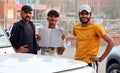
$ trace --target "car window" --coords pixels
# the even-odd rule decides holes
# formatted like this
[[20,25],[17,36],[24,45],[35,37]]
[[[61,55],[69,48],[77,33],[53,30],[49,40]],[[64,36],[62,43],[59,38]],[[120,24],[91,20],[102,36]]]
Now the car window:
[[6,35],[1,25],[0,27],[0,47],[6,47],[11,46],[11,44]]

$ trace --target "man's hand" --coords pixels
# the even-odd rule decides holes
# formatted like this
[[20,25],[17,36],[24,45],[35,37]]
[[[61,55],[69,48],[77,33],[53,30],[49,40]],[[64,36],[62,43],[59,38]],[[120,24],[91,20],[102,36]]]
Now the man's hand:
[[36,37],[38,41],[41,39],[40,35],[36,34]]
[[18,52],[24,53],[29,51],[30,50],[26,47],[29,45],[25,45],[21,46],[18,50]]
[[49,54],[54,54],[56,52],[54,50],[50,49],[49,52]]
[[65,39],[65,35],[63,33],[62,38],[63,41]]
[[96,55],[92,54],[90,56],[90,60],[94,61],[92,62],[99,61],[99,59]]
[[58,47],[57,52],[58,55],[62,55],[64,53],[65,47]]
[[49,52],[49,54],[54,54],[55,52],[54,47],[50,47]]

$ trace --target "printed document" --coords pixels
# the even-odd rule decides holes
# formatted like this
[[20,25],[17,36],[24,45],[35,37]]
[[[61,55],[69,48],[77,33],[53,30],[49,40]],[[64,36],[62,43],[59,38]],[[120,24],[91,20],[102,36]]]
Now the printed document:
[[43,28],[39,28],[39,31],[38,32],[41,38],[39,42],[38,42],[40,47],[62,47],[63,45],[62,35],[63,35],[62,31],[59,29],[53,29]]

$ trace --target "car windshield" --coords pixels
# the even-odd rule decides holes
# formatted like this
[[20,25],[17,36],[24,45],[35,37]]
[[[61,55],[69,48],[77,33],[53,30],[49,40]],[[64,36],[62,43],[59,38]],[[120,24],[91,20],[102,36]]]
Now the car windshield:
[[11,45],[3,29],[1,25],[0,27],[0,48],[3,47],[7,47],[11,46]]

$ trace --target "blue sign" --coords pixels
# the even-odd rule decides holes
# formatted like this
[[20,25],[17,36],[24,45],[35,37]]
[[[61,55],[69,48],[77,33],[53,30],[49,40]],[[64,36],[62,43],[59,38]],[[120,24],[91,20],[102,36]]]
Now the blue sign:
[[99,24],[103,24],[103,19],[95,19],[95,21],[94,22]]

